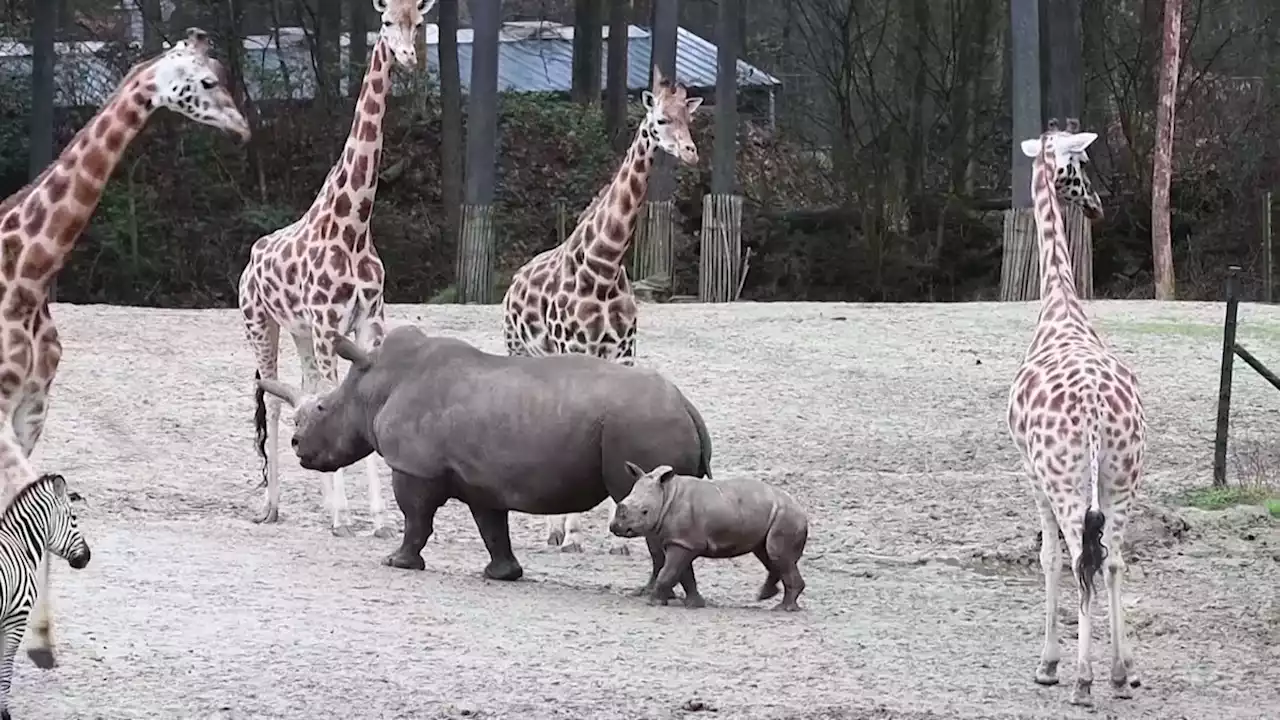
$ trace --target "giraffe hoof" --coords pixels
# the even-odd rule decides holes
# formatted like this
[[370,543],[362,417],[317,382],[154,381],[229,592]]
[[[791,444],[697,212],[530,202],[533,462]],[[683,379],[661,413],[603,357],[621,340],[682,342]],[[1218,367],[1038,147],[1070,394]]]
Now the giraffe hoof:
[[1046,661],[1041,663],[1035,674],[1035,682],[1040,685],[1045,686],[1054,686],[1059,684],[1058,671],[1058,662],[1055,661],[1051,662]]
[[578,540],[572,540],[560,545],[559,550],[566,553],[583,553],[583,546]]
[[1074,687],[1069,703],[1078,706],[1093,706],[1093,701],[1091,694],[1091,689],[1092,681],[1077,680]]
[[279,520],[279,513],[278,508],[267,508],[262,515],[252,520],[256,524],[276,524]]
[[390,539],[396,536],[396,532],[394,528],[383,526],[376,529],[373,534],[374,537],[380,539]]
[[336,537],[348,538],[354,536],[354,533],[349,525],[340,525],[332,528],[332,534]]
[[51,648],[43,647],[34,647],[27,650],[28,655],[33,664],[38,668],[46,670],[56,667],[57,663],[53,652]]
[[560,546],[563,542],[565,538],[565,534],[563,530],[553,530],[549,532],[547,539],[547,545],[556,546]]
[[628,556],[631,555],[631,551],[628,545],[624,543],[619,543],[615,544],[612,544],[609,549],[609,554],[614,555]]
[[1113,683],[1112,686],[1112,694],[1115,699],[1132,699],[1134,695],[1127,681],[1122,680],[1119,684]]

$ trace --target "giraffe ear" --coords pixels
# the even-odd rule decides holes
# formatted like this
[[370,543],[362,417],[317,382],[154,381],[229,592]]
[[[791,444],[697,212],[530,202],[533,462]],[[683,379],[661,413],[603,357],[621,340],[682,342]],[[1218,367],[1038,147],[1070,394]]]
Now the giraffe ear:
[[418,0],[417,8],[420,13],[425,15],[427,13],[436,5],[436,0]]
[[1021,141],[1020,146],[1022,151],[1027,157],[1034,158],[1039,155],[1041,147],[1041,142],[1038,138]]
[[649,90],[644,90],[642,93],[642,101],[646,110],[653,110],[656,101],[654,94]]
[[686,100],[688,111],[691,114],[701,106],[703,102],[703,98],[699,97],[694,97]]
[[1064,149],[1076,154],[1083,153],[1098,137],[1097,133],[1089,132],[1083,132],[1066,136],[1059,141],[1063,145]]
[[388,0],[373,0],[373,7],[378,13],[382,13],[386,12],[388,5]]

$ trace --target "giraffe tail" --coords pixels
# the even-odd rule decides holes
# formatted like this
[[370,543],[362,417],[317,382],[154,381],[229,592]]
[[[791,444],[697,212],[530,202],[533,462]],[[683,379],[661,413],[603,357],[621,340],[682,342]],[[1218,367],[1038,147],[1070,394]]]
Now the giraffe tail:
[[[264,487],[268,484],[267,471],[268,466],[266,452],[267,430],[267,415],[265,399],[265,392],[259,383],[255,382],[255,440],[257,452],[262,461],[262,478],[258,487]],[[262,379],[260,371],[255,371],[255,381]]]
[[1093,422],[1088,430],[1089,464],[1090,481],[1089,485],[1090,503],[1084,517],[1082,532],[1082,549],[1074,569],[1081,590],[1080,599],[1082,607],[1088,603],[1095,590],[1094,581],[1096,574],[1100,572],[1107,555],[1107,550],[1102,541],[1106,518],[1099,506],[1099,481],[1100,423],[1095,404]]

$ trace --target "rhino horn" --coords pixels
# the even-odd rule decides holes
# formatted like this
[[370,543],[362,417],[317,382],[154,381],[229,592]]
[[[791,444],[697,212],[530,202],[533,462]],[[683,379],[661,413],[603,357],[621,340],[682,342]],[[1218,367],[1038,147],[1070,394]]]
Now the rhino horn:
[[345,336],[340,336],[335,343],[335,351],[338,356],[351,362],[354,367],[361,369],[367,369],[371,362],[369,354],[367,353],[354,342]]
[[267,393],[282,399],[292,406],[297,407],[302,397],[301,391],[290,385],[276,379],[259,379],[257,382],[260,388]]

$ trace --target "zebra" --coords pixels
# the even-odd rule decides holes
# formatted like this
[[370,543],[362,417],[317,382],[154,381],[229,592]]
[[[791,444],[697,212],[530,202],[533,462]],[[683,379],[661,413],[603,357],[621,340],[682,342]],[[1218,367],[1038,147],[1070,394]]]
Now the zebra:
[[4,646],[0,658],[0,720],[12,720],[8,707],[15,654],[22,640],[37,590],[36,578],[38,566],[49,552],[64,558],[73,569],[83,569],[90,561],[90,549],[78,526],[70,503],[81,498],[75,493],[68,493],[64,476],[48,473],[20,489],[0,516],[0,642]]

